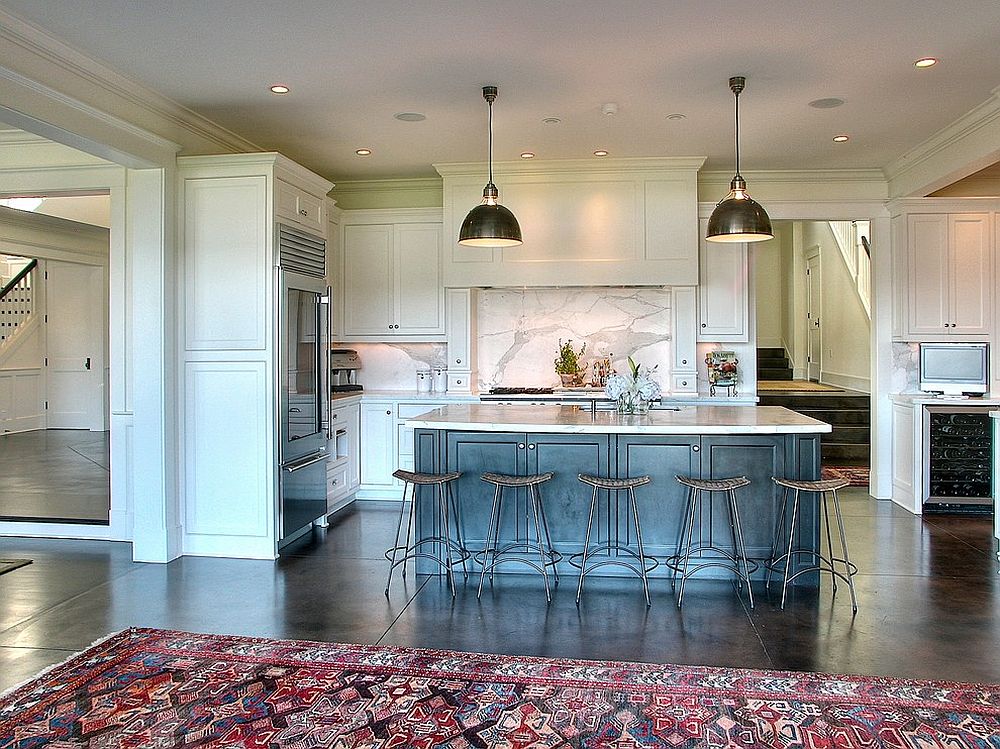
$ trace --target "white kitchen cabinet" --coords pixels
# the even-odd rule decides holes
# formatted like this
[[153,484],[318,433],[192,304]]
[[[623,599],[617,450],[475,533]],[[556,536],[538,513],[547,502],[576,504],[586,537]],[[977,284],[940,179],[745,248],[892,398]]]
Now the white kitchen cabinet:
[[362,402],[360,408],[361,442],[360,480],[365,490],[392,490],[397,483],[391,474],[397,469],[396,434],[396,421],[393,401],[385,402]]
[[441,273],[441,227],[439,211],[413,208],[407,211],[345,211],[342,217],[342,277],[343,289],[340,312],[343,323],[342,337],[346,340],[377,341],[404,337],[408,340],[443,340],[445,336],[445,304]]
[[331,409],[331,438],[328,445],[329,460],[327,466],[328,478],[327,495],[328,511],[333,512],[346,504],[345,500],[358,490],[360,483],[360,403],[348,404]]
[[696,318],[696,287],[672,287],[672,328],[673,347],[672,380],[667,385],[672,393],[697,393],[697,363]]
[[477,371],[476,329],[477,309],[477,289],[446,289],[446,304],[448,360],[448,392],[470,393]]
[[707,229],[707,219],[701,219],[700,224],[700,276],[698,290],[698,340],[708,342],[748,342],[749,303],[748,274],[748,251],[746,243],[712,243],[704,239]]
[[[895,288],[893,334],[897,339],[911,341],[929,341],[956,338],[973,341],[990,339],[993,322],[995,277],[993,227],[996,201],[983,201],[979,199],[913,199],[893,203],[893,262],[896,278],[903,280]],[[973,207],[993,210],[968,210]]]
[[326,237],[326,220],[324,216],[324,197],[320,195],[315,195],[285,181],[278,179],[275,183],[275,213],[278,219],[284,222],[297,224],[311,233]]

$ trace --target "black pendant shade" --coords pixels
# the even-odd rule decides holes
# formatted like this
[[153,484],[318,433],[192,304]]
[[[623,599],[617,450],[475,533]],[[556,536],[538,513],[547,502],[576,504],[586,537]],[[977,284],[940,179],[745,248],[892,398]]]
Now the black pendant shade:
[[731,190],[717,205],[709,219],[706,239],[715,242],[753,242],[773,239],[773,234],[770,219],[762,206],[750,197],[746,190],[746,183],[740,174],[739,165],[740,150],[739,143],[739,96],[745,86],[745,77],[732,77],[728,83],[735,96],[736,144],[736,172],[731,184]]
[[482,203],[471,210],[467,215],[461,226],[458,243],[467,246],[490,247],[501,247],[514,246],[522,244],[521,230],[514,214],[498,202],[498,190],[493,182],[492,161],[492,105],[497,95],[497,86],[485,86],[482,93],[489,106],[489,180],[484,189]]

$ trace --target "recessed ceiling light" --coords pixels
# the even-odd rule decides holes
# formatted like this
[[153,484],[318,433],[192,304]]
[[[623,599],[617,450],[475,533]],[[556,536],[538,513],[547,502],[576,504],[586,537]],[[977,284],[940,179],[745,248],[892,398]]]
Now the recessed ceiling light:
[[395,119],[406,122],[418,122],[426,120],[426,115],[414,112],[401,112],[394,115]]
[[846,142],[850,140],[850,136],[845,134],[841,134],[833,137],[833,141],[839,143]]
[[844,104],[845,100],[835,97],[829,97],[827,98],[821,98],[809,102],[809,106],[820,109],[836,108]]
[[681,113],[671,113],[666,116],[666,119],[671,120],[682,120],[686,119],[686,115]]
[[559,124],[561,121],[561,119],[557,117],[547,117],[542,120],[542,124],[550,125]]
[[290,93],[290,90],[288,86],[283,84],[275,84],[271,85],[269,89],[272,93],[281,95]]
[[535,153],[529,151],[525,151],[520,154],[520,158],[525,159],[531,159],[535,157]]
[[598,149],[593,152],[594,157],[605,157],[609,155],[609,151],[602,149]]
[[359,156],[364,157],[372,155],[372,150],[368,148],[358,148],[355,153]]
[[917,60],[913,63],[915,67],[920,68],[927,68],[935,65],[940,61],[936,58],[932,57],[925,57]]

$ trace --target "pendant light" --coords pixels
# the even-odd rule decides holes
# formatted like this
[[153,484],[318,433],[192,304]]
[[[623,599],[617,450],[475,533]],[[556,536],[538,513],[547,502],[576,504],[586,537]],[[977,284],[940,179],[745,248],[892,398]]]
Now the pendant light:
[[462,245],[478,247],[508,247],[522,244],[521,230],[514,214],[498,202],[498,191],[493,182],[492,158],[493,154],[493,138],[492,107],[498,92],[497,86],[484,86],[483,95],[489,106],[489,179],[484,189],[482,203],[469,212],[462,224],[458,242]]
[[746,183],[740,173],[739,102],[739,96],[745,87],[745,79],[742,75],[729,78],[729,86],[735,96],[736,172],[731,184],[731,190],[717,205],[708,221],[707,240],[715,242],[752,242],[768,240],[774,238],[770,220],[764,208],[750,197],[746,190]]

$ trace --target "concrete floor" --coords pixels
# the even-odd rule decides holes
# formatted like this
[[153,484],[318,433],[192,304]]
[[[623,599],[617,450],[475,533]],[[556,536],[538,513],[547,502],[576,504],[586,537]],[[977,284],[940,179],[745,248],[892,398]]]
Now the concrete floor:
[[454,603],[443,580],[436,577],[394,579],[389,599],[383,595],[387,563],[382,556],[395,529],[396,508],[382,503],[357,503],[334,516],[329,529],[297,542],[276,562],[186,557],[166,565],[132,564],[129,544],[0,538],[0,557],[30,557],[34,564],[0,576],[0,690],[19,682],[111,632],[133,625],[267,637],[375,643],[489,652],[871,674],[976,681],[1000,681],[1000,585],[990,519],[970,517],[916,517],[856,490],[847,490],[844,501],[853,556],[860,569],[857,582],[861,610],[853,618],[846,590],[832,600],[826,584],[818,593],[799,592],[781,612],[778,595],[755,583],[758,605],[752,612],[727,581],[695,581],[687,589],[684,610],[678,611],[666,580],[655,581],[652,608],[645,608],[637,579],[592,579],[578,609],[573,585],[564,582],[546,607],[538,576],[503,576],[476,601],[474,582],[462,586]]
[[110,456],[109,433],[80,430],[38,430],[29,432],[0,435],[0,520],[25,520],[47,522],[63,522],[108,525],[110,509]]

